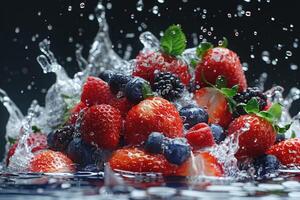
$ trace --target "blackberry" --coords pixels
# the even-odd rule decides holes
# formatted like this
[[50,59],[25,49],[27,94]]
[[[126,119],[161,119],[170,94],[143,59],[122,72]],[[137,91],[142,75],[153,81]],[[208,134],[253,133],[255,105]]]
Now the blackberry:
[[[245,92],[242,92],[238,93],[233,97],[237,104],[242,103],[246,104],[246,103],[254,97],[256,98],[259,104],[259,109],[262,110],[266,107],[267,103],[267,97],[259,88],[255,87],[248,87]],[[237,106],[236,109],[234,113],[234,117],[238,117],[238,116],[246,114],[246,113],[241,105],[239,106]]]
[[56,151],[63,151],[66,149],[73,138],[74,131],[74,127],[68,125],[54,131],[48,134],[47,141],[49,148]]
[[184,85],[181,82],[179,78],[175,75],[169,72],[159,72],[155,74],[155,77],[153,87],[154,91],[164,98],[171,101],[181,97],[182,94],[184,89]]

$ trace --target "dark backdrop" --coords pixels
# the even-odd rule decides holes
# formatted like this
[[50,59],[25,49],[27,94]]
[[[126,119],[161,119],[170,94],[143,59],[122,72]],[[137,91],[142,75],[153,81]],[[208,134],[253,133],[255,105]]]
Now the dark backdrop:
[[[290,65],[294,63],[300,67],[299,49],[297,43],[300,38],[299,7],[297,0],[284,1],[270,0],[188,0],[165,0],[164,4],[156,0],[144,0],[144,11],[137,11],[136,6],[137,0],[113,0],[109,1],[107,12],[112,41],[120,56],[128,44],[132,44],[134,56],[142,46],[136,38],[128,38],[127,33],[133,33],[137,36],[142,31],[149,30],[157,35],[170,24],[177,23],[181,24],[191,42],[193,33],[200,35],[215,43],[225,35],[229,40],[229,47],[239,53],[242,61],[247,63],[249,67],[246,74],[251,84],[262,72],[267,72],[270,77],[267,82],[267,88],[274,84],[280,84],[287,88],[294,86],[299,87],[299,81],[300,74],[299,70],[291,70]],[[66,69],[70,75],[74,74],[78,69],[74,56],[75,47],[77,43],[83,44],[85,48],[85,56],[97,31],[97,21],[88,18],[93,12],[98,0],[51,0],[47,1],[33,0],[21,1],[17,0],[1,1],[0,12],[0,88],[4,89],[20,108],[25,113],[32,100],[37,99],[43,105],[45,90],[55,81],[53,74],[44,75],[36,60],[36,56],[40,53],[38,49],[38,42],[45,38],[49,38],[52,43],[52,49],[60,62]],[[5,125],[8,115],[5,109],[0,104],[0,156],[4,146]],[[268,51],[273,64],[264,62],[261,57],[262,51]],[[160,17],[155,11],[155,4],[159,9]],[[79,4],[84,3],[84,8]],[[194,45],[189,41],[189,46]],[[294,114],[297,109],[293,109]]]

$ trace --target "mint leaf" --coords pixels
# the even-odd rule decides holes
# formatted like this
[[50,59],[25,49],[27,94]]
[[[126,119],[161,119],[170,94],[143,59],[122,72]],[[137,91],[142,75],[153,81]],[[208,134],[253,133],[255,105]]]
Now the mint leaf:
[[198,63],[199,62],[195,59],[192,59],[190,63],[191,66],[195,69]]
[[154,95],[152,91],[151,86],[148,84],[143,84],[142,89],[143,98],[145,99],[149,97],[153,97]]
[[34,125],[33,127],[32,125],[32,129],[33,133],[41,132],[41,129]]
[[244,110],[249,114],[255,114],[259,112],[260,111],[259,108],[259,104],[256,98],[251,98],[247,103],[244,107],[243,105]]
[[227,97],[231,97],[229,98],[234,97],[237,93],[238,89],[238,85],[236,85],[231,88],[222,88],[220,89],[221,93],[225,95]]
[[10,137],[8,137],[7,140],[10,145],[12,145],[16,143],[17,139]]
[[271,123],[273,123],[273,116],[269,113],[265,111],[261,111],[261,112],[256,113],[256,115],[270,122]]
[[281,118],[282,112],[282,108],[280,104],[279,103],[275,103],[266,111],[269,113],[273,116],[274,120],[279,120]]
[[164,52],[170,55],[175,56],[181,55],[184,50],[185,50],[186,46],[186,37],[184,33],[182,31],[180,26],[176,25],[172,25],[164,32],[164,36],[161,38],[160,42],[160,46],[163,52]]
[[228,41],[226,37],[223,37],[222,45],[221,43],[219,46],[220,47],[227,48],[228,46]]
[[290,128],[292,123],[286,125],[283,127],[278,126],[280,125],[274,125],[275,130],[279,133],[284,133]]
[[213,48],[213,45],[211,43],[207,42],[203,42],[197,47],[196,52],[197,56],[202,59],[205,52],[208,51],[208,50]]
[[291,138],[296,138],[297,136],[295,132],[296,131],[292,131]]
[[221,89],[222,88],[226,88],[227,84],[227,81],[225,77],[223,76],[218,76],[216,80],[215,86],[217,87],[215,88]]

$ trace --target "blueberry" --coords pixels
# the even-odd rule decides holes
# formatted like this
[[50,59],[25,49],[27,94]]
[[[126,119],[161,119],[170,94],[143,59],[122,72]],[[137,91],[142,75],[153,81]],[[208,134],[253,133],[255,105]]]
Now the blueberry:
[[254,165],[256,172],[256,174],[260,177],[262,177],[271,173],[274,173],[279,167],[280,163],[276,157],[272,155],[264,155],[259,157],[254,160]]
[[47,139],[47,143],[50,149],[58,151],[64,151],[67,147],[70,142],[73,138],[74,131],[74,127],[72,126],[65,126],[52,132],[48,134]]
[[148,152],[153,153],[161,153],[162,151],[162,145],[163,141],[165,138],[163,134],[158,132],[152,132],[148,137],[148,138],[145,144],[145,148]]
[[95,158],[94,154],[96,149],[92,146],[85,143],[80,139],[82,138],[74,138],[70,143],[66,151],[68,156],[69,157],[76,163],[85,166],[90,164],[94,164],[96,159]]
[[216,124],[211,124],[210,127],[213,134],[214,139],[217,144],[218,144],[223,141],[226,137],[225,133],[223,129],[220,125]]
[[180,165],[186,161],[190,156],[191,152],[191,149],[187,142],[185,138],[177,138],[173,139],[169,139],[163,146],[163,153],[167,160],[171,163],[175,164]]
[[190,105],[186,106],[181,109],[180,110],[180,115],[183,119],[184,121],[184,125],[186,129],[189,129],[195,125],[202,122],[207,123],[208,123],[208,113],[201,107],[200,107],[193,105]]
[[108,83],[113,75],[114,73],[114,72],[110,70],[106,70],[102,72],[101,72],[99,76],[99,78],[100,78],[104,81]]
[[285,134],[278,134],[276,135],[276,139],[275,143],[278,143],[285,140],[286,138],[285,139]]
[[117,73],[112,75],[109,81],[109,85],[111,90],[116,93],[119,91],[124,91],[124,89],[126,85],[132,78],[131,76],[126,75],[119,73]]
[[152,95],[152,91],[149,82],[141,78],[137,77],[136,77],[132,79],[126,84],[125,91],[125,95],[130,102],[134,103],[138,103],[144,99],[146,97],[150,95]]

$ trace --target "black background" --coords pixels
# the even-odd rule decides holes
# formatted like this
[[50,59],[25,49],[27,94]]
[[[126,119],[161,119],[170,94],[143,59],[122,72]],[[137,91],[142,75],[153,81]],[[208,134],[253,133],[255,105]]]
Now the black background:
[[[293,44],[296,38],[300,39],[299,5],[297,0],[282,1],[272,0],[253,0],[249,2],[242,0],[228,0],[224,1],[216,0],[166,0],[163,4],[155,0],[144,0],[144,9],[140,13],[136,8],[137,0],[113,0],[105,2],[110,2],[113,8],[107,10],[108,21],[110,26],[111,37],[116,50],[121,55],[128,44],[132,45],[134,56],[142,47],[137,38],[127,38],[125,33],[134,33],[137,37],[141,32],[138,28],[143,23],[147,25],[142,31],[148,30],[159,36],[159,32],[171,24],[177,23],[181,24],[189,40],[189,47],[193,46],[192,39],[192,32],[201,35],[215,44],[225,35],[229,41],[229,47],[238,53],[242,61],[248,63],[249,68],[246,74],[250,84],[263,72],[267,72],[269,76],[267,83],[267,88],[274,84],[283,85],[286,89],[294,86],[299,87],[300,70],[290,70],[291,62],[300,66],[299,48],[294,48]],[[40,54],[37,43],[46,37],[52,41],[52,49],[60,63],[65,67],[70,76],[78,70],[74,55],[76,44],[81,44],[85,47],[84,52],[86,56],[98,28],[96,20],[90,20],[89,15],[93,13],[98,0],[29,0],[25,1],[11,0],[1,2],[0,9],[0,88],[5,90],[21,109],[24,114],[32,100],[37,99],[41,105],[44,100],[44,91],[54,82],[55,78],[53,74],[44,74],[36,61],[36,56]],[[1,152],[4,146],[3,136],[8,115],[4,107],[0,105],[0,142]],[[261,58],[262,51],[268,51],[272,60],[277,58],[279,62],[275,65],[265,63]],[[243,11],[251,11],[251,16],[233,16],[238,14],[238,5],[243,6]],[[153,13],[152,9],[156,4],[159,9],[160,16]],[[286,59],[286,51],[291,51],[293,55]],[[205,29],[210,30],[213,26],[211,37]],[[297,103],[292,112],[296,114],[297,108]],[[32,37],[38,35],[37,39],[32,42]],[[80,3],[85,3],[84,8],[80,8]],[[71,57],[72,61],[68,62],[66,57]],[[69,37],[73,37],[73,42],[69,42]],[[283,45],[281,49],[277,48],[279,44]],[[205,20],[202,17],[206,10]],[[32,89],[27,89],[30,84]],[[228,18],[228,12],[232,17]],[[70,5],[72,10],[68,11]],[[274,17],[274,22],[270,19]],[[238,31],[238,36],[234,35]],[[117,46],[122,43],[122,47]]]

